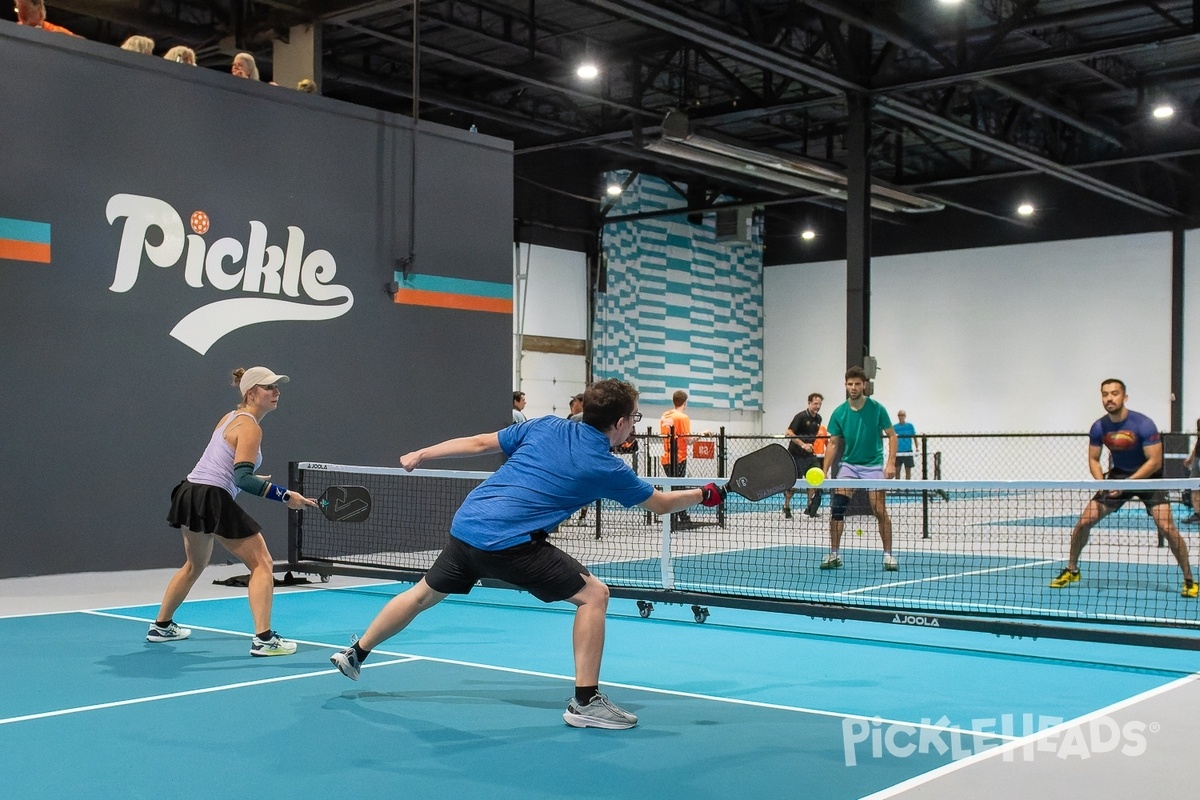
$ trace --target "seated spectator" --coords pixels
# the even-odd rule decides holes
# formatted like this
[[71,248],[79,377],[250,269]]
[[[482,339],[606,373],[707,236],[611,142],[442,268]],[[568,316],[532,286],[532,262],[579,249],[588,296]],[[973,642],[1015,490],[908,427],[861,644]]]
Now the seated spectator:
[[155,45],[154,40],[148,37],[139,35],[134,35],[127,38],[121,45],[121,49],[148,55],[152,55]]
[[242,52],[235,56],[231,66],[231,74],[237,77],[249,79],[257,81],[260,80],[259,72],[254,58],[250,53]]
[[182,63],[194,66],[196,65],[196,54],[191,48],[180,45],[170,48],[164,56],[166,60]]
[[317,86],[313,80],[307,78],[299,81],[297,88],[300,91],[306,93],[317,93]]
[[46,11],[44,0],[16,0],[15,5],[18,24],[26,26],[40,28],[47,31],[56,32],[76,36],[73,32],[65,28],[46,21]]

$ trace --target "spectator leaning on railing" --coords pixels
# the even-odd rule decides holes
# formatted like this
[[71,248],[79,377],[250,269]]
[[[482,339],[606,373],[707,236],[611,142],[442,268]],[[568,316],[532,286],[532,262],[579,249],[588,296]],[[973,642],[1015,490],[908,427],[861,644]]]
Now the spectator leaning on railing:
[[76,34],[64,27],[46,21],[46,8],[43,0],[16,0],[15,5],[18,24],[30,27],[40,28],[47,31],[56,32],[76,36]]

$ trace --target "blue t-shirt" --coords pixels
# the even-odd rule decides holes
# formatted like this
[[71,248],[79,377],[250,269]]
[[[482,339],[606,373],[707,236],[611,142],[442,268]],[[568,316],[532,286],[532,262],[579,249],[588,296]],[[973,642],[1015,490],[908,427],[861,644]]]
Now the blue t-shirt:
[[653,495],[653,486],[637,476],[627,462],[611,453],[608,437],[591,425],[545,415],[498,431],[500,447],[510,457],[500,468],[469,494],[452,520],[451,535],[481,550],[500,551],[529,541],[533,532],[553,529],[579,509],[603,497],[630,507],[640,504]]
[[911,423],[904,422],[895,424],[893,428],[898,438],[897,449],[897,454],[910,454],[914,452],[913,441],[916,433],[915,428]]
[[1143,451],[1144,446],[1160,443],[1160,435],[1156,425],[1148,416],[1135,411],[1129,410],[1125,419],[1120,422],[1114,422],[1106,415],[1097,420],[1090,429],[1089,440],[1091,445],[1108,447],[1111,455],[1110,462],[1112,468],[1127,474],[1132,474],[1147,461]]

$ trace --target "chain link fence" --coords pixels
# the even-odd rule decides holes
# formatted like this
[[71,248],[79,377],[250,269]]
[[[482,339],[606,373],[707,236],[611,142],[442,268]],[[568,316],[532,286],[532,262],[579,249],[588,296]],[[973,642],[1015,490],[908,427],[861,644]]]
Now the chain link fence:
[[[917,435],[914,439],[912,480],[1088,480],[1088,433],[931,433]],[[630,462],[637,473],[649,477],[674,475],[701,478],[727,477],[736,459],[770,443],[788,444],[789,437],[782,435],[730,435],[723,428],[715,432],[665,437],[648,426],[644,433],[635,434],[619,452]],[[1183,462],[1190,451],[1190,433],[1163,433],[1164,451],[1164,478],[1187,477]],[[680,466],[680,453],[686,453],[685,465]]]

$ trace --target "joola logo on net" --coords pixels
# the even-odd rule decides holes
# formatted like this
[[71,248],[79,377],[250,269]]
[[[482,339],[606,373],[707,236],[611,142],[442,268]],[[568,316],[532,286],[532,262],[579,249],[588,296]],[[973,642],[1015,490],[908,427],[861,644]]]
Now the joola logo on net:
[[[337,267],[333,254],[320,248],[304,255],[305,235],[301,228],[289,225],[286,246],[269,244],[266,224],[256,220],[249,221],[249,234],[245,244],[230,236],[207,243],[203,237],[211,223],[204,211],[194,212],[188,220],[193,232],[185,235],[184,221],[172,206],[157,198],[119,193],[108,200],[106,213],[109,224],[125,219],[111,292],[127,292],[136,284],[144,253],[157,267],[170,268],[183,263],[183,278],[188,287],[201,288],[207,285],[227,293],[240,289],[241,296],[211,302],[189,313],[172,328],[170,335],[202,355],[219,339],[237,329],[261,322],[292,320],[313,321],[333,319],[349,312],[354,298],[348,287],[333,283]],[[161,243],[153,244],[160,234]]]

